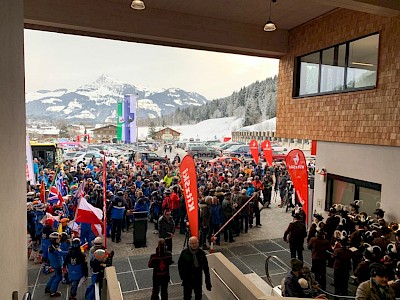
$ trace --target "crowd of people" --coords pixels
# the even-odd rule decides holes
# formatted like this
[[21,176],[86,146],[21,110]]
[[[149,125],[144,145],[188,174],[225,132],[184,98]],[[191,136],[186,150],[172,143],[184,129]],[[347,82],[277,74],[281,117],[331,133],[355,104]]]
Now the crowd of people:
[[[175,232],[186,235],[189,231],[185,202],[180,185],[179,168],[180,158],[177,154],[174,159],[167,162],[123,161],[117,164],[108,161],[106,168],[106,202],[103,198],[103,164],[94,159],[76,166],[67,160],[59,170],[44,169],[39,172],[36,186],[27,185],[27,208],[28,230],[31,237],[33,250],[40,248],[39,253],[32,251],[36,256],[35,260],[44,264],[43,269],[44,273],[55,272],[46,289],[52,297],[59,296],[57,286],[64,276],[66,282],[74,282],[63,275],[69,273],[66,263],[68,250],[76,249],[79,240],[80,246],[90,249],[96,246],[93,242],[97,236],[92,224],[82,223],[77,224],[73,222],[80,197],[84,197],[89,204],[102,210],[106,203],[106,236],[111,238],[111,242],[120,243],[122,238],[121,231],[129,231],[132,227],[135,212],[146,212],[154,225],[153,233],[158,235],[165,245],[165,251],[172,252]],[[249,162],[242,162],[237,160],[216,162],[212,164],[200,159],[196,161],[198,179],[198,193],[200,224],[198,242],[202,251],[208,249],[213,235],[240,209],[240,213],[223,229],[223,234],[214,236],[216,244],[220,246],[222,235],[225,242],[234,243],[234,238],[246,233],[254,226],[261,226],[260,209],[268,208],[275,190],[286,187],[280,187],[274,178],[287,177],[283,164],[268,168]],[[52,197],[52,189],[56,186],[63,197],[61,202],[57,197]],[[89,266],[100,256],[91,252]],[[86,277],[87,272],[82,268],[82,277]],[[77,287],[74,283],[72,291],[73,296]],[[107,249],[98,249],[104,251],[107,257]],[[187,247],[191,243],[188,238]],[[57,254],[56,260],[53,253]]]
[[[284,234],[284,240],[288,242],[290,248],[292,269],[287,275],[282,283],[282,292],[284,296],[291,297],[310,298],[310,296],[322,298],[321,291],[326,291],[326,273],[327,267],[333,268],[335,295],[340,296],[347,296],[350,278],[352,273],[354,284],[358,286],[356,293],[356,299],[394,299],[400,297],[400,231],[397,223],[387,224],[384,218],[385,212],[379,208],[374,212],[375,217],[368,216],[365,212],[360,212],[360,204],[358,200],[348,206],[335,205],[329,209],[326,222],[321,214],[314,213],[314,221],[307,233],[304,219],[301,213],[295,212],[292,220]],[[303,247],[305,238],[307,246],[311,251],[312,261],[311,271],[313,276],[307,278],[305,268],[303,264]],[[312,293],[304,291],[308,288]]]
[[[77,225],[73,222],[80,197],[84,197],[89,204],[102,210],[105,203],[106,235],[115,243],[121,243],[122,232],[131,230],[136,211],[145,213],[154,225],[153,233],[158,235],[160,241],[154,257],[149,262],[149,267],[154,268],[154,300],[160,289],[164,300],[169,273],[155,266],[155,261],[163,261],[163,265],[169,265],[172,260],[169,255],[173,250],[173,242],[175,234],[189,235],[190,230],[186,212],[186,206],[180,185],[179,167],[181,159],[177,154],[174,159],[165,162],[123,161],[117,164],[108,161],[106,168],[106,187],[103,183],[103,164],[94,159],[74,167],[68,160],[58,171],[43,169],[38,176],[38,185],[28,186],[27,205],[28,231],[31,237],[33,249],[41,248],[35,259],[44,263],[43,272],[54,272],[45,289],[53,298],[60,295],[57,288],[60,281],[70,282],[72,299],[76,299],[76,291],[81,279],[88,276],[88,264],[93,275],[92,282],[100,282],[104,268],[112,263],[112,256],[99,241],[92,224],[81,223]],[[307,234],[305,223],[305,214],[293,194],[294,203],[287,201],[293,208],[294,223],[289,224],[283,239],[289,243],[291,258],[303,261],[303,244],[306,237],[308,247],[312,252],[312,267],[310,272],[321,289],[326,290],[326,265],[334,268],[335,295],[347,295],[350,272],[353,271],[358,283],[370,280],[370,287],[379,287],[379,292],[391,295],[392,287],[382,288],[383,284],[368,276],[376,263],[384,266],[388,279],[398,284],[399,269],[397,265],[399,245],[399,233],[393,235],[383,218],[383,211],[378,209],[374,220],[361,212],[356,202],[350,208],[336,206],[330,209],[328,219],[324,223],[322,215],[316,214]],[[194,253],[200,253],[195,263],[209,280],[208,268],[201,254],[212,244],[232,243],[254,227],[261,227],[260,210],[269,209],[272,200],[279,194],[283,205],[286,198],[293,192],[289,176],[284,163],[269,166],[248,161],[235,160],[207,161],[196,159],[199,212],[199,229],[198,238],[187,238],[186,253],[182,252],[178,265],[182,280],[187,279],[184,262],[194,258]],[[294,284],[285,283],[285,296],[310,296],[301,289],[301,281]],[[197,295],[199,286],[186,281],[184,291],[185,299],[190,299],[192,289]],[[51,198],[53,183],[59,180],[63,183],[58,185],[63,201]],[[302,269],[291,273],[290,283],[296,282],[293,278],[304,279]],[[89,250],[89,265],[84,256],[78,255],[86,246]],[[70,261],[79,262],[79,271],[75,271]],[[206,281],[207,288],[211,288],[211,283]],[[372,274],[382,274],[381,270]],[[43,193],[42,186],[48,189]],[[91,293],[90,287],[87,294]]]

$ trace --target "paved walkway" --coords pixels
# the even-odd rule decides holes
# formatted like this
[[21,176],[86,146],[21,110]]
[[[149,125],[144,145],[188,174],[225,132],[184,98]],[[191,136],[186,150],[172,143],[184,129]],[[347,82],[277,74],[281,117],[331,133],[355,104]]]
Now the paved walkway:
[[[153,224],[149,223],[147,234],[147,247],[140,248],[136,248],[132,245],[133,235],[131,231],[122,233],[122,242],[117,244],[107,238],[107,247],[111,250],[115,251],[114,263],[125,299],[148,299],[152,283],[151,278],[151,274],[152,270],[147,268],[147,264],[150,254],[154,253],[156,247],[158,242],[158,235],[153,234]],[[257,270],[259,275],[266,275],[263,270],[264,266],[265,256],[251,256],[242,261],[249,267],[242,266],[240,255],[257,254],[252,252],[256,251],[257,247],[261,249],[263,244],[267,241],[276,239],[280,240],[283,233],[291,219],[290,213],[283,212],[277,207],[277,203],[274,202],[271,209],[265,209],[261,211],[262,227],[253,228],[246,234],[242,234],[236,238],[236,242],[229,244],[222,241],[221,246],[215,246],[215,251],[221,251],[235,263],[242,270]],[[29,262],[29,288],[33,295],[33,299],[47,299],[44,293],[45,284],[51,275],[43,275],[40,271],[40,266]],[[183,245],[185,236],[178,233],[173,240],[173,254],[175,263],[171,267],[171,284],[181,286],[176,264]],[[136,294],[138,298],[133,298],[129,295],[134,292],[147,291],[145,298],[139,298],[140,293]],[[60,289],[63,293],[62,299],[67,299],[67,289],[65,285],[60,284]],[[259,259],[259,268],[253,265],[257,262],[253,259]],[[83,289],[80,290],[79,299],[83,299]],[[257,246],[251,246],[250,250],[240,250],[249,248],[249,244]],[[271,246],[264,247],[277,247],[274,242]]]
[[[290,258],[288,246],[282,239],[283,233],[292,219],[290,213],[286,213],[276,206],[280,202],[279,198],[272,201],[271,208],[262,210],[261,215],[262,227],[253,228],[246,234],[241,234],[234,243],[227,243],[221,242],[221,246],[215,246],[215,251],[220,251],[245,274],[254,272],[265,279],[265,260],[268,255],[276,255],[284,261],[285,265],[278,263],[272,262],[270,266],[270,274],[275,284],[279,284],[288,269]],[[147,233],[147,247],[136,248],[132,245],[133,237],[132,231],[122,233],[122,242],[117,244],[107,238],[107,249],[115,251],[114,264],[124,297],[124,299],[150,299],[152,280],[152,270],[148,268],[147,264],[150,254],[154,253],[158,242],[158,235],[152,233],[154,228],[152,223],[149,223]],[[44,294],[45,285],[51,275],[43,275],[40,271],[40,266],[29,262],[28,271],[28,284],[34,300],[49,299],[48,294]],[[175,262],[171,267],[170,299],[182,299],[182,293],[177,267],[178,256],[183,248],[185,236],[177,233],[173,240],[173,258]],[[171,154],[168,150],[167,155],[172,158],[179,153],[182,159],[185,153],[182,149],[174,149]],[[67,285],[61,284],[59,289],[63,294],[60,299],[68,299]],[[84,299],[84,288],[79,288],[78,299]],[[311,262],[309,250],[305,252],[305,260],[307,264]],[[158,150],[159,154],[163,154],[163,150]]]

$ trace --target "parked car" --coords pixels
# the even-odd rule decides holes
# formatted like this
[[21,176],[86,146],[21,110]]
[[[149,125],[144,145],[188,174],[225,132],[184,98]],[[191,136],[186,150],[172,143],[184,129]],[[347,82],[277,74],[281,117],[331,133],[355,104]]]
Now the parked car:
[[220,145],[218,150],[222,151],[226,150],[231,147],[237,145],[245,145],[245,144],[238,142],[225,142],[227,143],[223,143],[221,146]]
[[246,158],[251,158],[251,154],[249,145],[245,145],[242,144],[238,145],[234,145],[229,148],[228,149],[223,151],[223,155],[225,156],[238,157],[244,156]]
[[202,146],[191,146],[187,153],[193,157],[194,158],[199,158],[197,157],[203,158],[207,157],[212,158],[214,158],[218,156],[219,154],[219,152],[213,148],[212,147]]
[[63,155],[63,159],[64,163],[65,161],[74,159],[74,157],[80,154],[85,153],[85,152],[72,151],[70,152],[65,152]]
[[[85,162],[85,164],[88,164],[93,157],[97,163],[101,162],[103,160],[104,154],[103,154],[99,152],[94,152],[90,151],[92,152],[81,152],[81,154],[74,157],[73,159],[76,163],[78,165],[81,163]],[[118,159],[114,157],[106,155],[106,161],[113,161],[114,163],[118,163]]]
[[148,151],[136,151],[135,154],[135,161],[142,160],[146,160],[150,163],[158,161],[159,162],[168,162],[168,158],[162,157],[157,155],[156,153]]
[[271,148],[273,151],[288,152],[289,152],[290,149],[286,147],[281,146],[280,144],[274,143],[275,144],[271,144]]
[[275,161],[284,161],[287,155],[288,154],[282,151],[274,151],[273,149],[272,154],[272,160]]

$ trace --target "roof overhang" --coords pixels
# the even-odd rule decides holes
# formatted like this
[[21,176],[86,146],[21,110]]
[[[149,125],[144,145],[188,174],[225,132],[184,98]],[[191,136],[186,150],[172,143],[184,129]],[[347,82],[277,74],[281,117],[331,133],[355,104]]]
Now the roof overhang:
[[72,34],[152,44],[267,57],[279,58],[288,52],[288,38],[290,30],[332,11],[338,8],[346,8],[393,17],[400,14],[400,2],[395,0],[294,0],[287,1],[279,0],[272,4],[271,18],[279,28],[273,32],[264,32],[263,27],[269,16],[269,2],[265,0],[245,0],[241,1],[221,0],[217,1],[205,0],[177,0],[173,1],[157,0],[143,0],[146,4],[146,9],[142,11],[136,11],[130,8],[131,0],[24,0],[24,6],[25,28]]

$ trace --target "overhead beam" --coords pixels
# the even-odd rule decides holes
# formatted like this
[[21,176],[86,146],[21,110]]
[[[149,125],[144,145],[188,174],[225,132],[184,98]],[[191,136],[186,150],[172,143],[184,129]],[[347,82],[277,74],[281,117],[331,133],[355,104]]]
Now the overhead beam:
[[142,11],[134,11],[126,4],[102,0],[25,0],[24,16],[25,28],[44,30],[130,41],[187,48],[278,58],[286,54],[288,50],[288,30],[278,30],[272,33],[264,32],[263,28],[255,25],[239,23],[172,12],[149,9]]
[[363,12],[382,16],[387,17],[395,17],[400,15],[400,0],[308,0],[310,1],[329,6],[337,7]]

